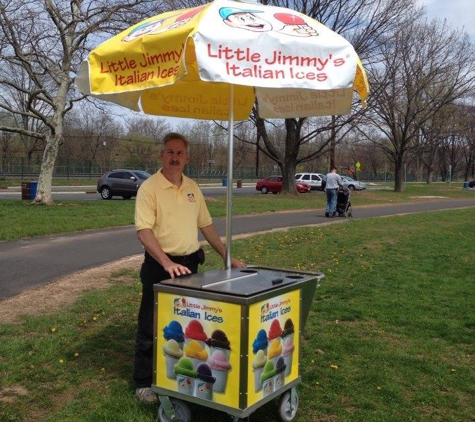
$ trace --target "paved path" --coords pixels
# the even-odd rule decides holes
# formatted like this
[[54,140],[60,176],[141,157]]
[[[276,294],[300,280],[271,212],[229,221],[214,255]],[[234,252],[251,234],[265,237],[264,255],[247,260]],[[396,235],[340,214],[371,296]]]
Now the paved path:
[[[9,242],[0,242],[0,300],[11,297],[25,290],[40,286],[75,272],[98,266],[144,252],[136,237],[133,226],[128,226],[103,230],[94,230],[73,234],[49,236]],[[232,216],[232,234],[236,235],[270,230],[278,228],[322,224],[338,220],[331,220],[324,217],[323,210],[276,213],[263,215],[243,216]],[[415,203],[353,208],[354,218],[367,218],[409,213],[430,211],[454,208],[475,207],[475,196],[467,199],[435,200],[422,200]],[[224,236],[226,223],[223,217],[214,220],[219,232]]]

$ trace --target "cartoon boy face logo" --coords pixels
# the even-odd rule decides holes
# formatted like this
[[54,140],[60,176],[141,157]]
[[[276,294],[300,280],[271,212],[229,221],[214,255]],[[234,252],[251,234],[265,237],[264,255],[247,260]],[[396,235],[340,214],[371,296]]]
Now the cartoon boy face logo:
[[225,23],[229,26],[233,27],[247,30],[255,32],[263,32],[272,31],[272,25],[267,21],[256,15],[256,13],[263,13],[263,11],[253,10],[246,10],[234,8],[226,7],[220,9],[219,13]]
[[159,19],[159,20],[148,22],[140,25],[135,28],[124,37],[120,40],[124,42],[129,42],[133,40],[154,32],[158,30],[162,25],[165,19]]
[[[256,14],[265,12],[261,10],[249,10],[227,7],[219,9],[219,13],[222,18],[224,23],[229,26],[234,28],[243,29],[255,32],[265,32],[272,31],[273,27],[271,23]],[[275,31],[283,34],[300,37],[310,37],[319,35],[316,29],[307,24],[302,17],[289,13],[276,13],[273,18],[283,25],[283,28]]]

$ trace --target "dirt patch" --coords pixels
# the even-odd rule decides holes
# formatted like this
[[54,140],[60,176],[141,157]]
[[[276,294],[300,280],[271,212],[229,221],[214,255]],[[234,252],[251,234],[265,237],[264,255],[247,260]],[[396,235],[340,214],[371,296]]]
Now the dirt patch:
[[27,389],[22,386],[10,386],[12,387],[0,388],[0,403],[11,403],[17,400],[19,396],[26,396],[28,393]]
[[143,254],[133,256],[95,268],[76,273],[43,286],[25,291],[13,297],[0,302],[0,323],[6,324],[18,322],[17,317],[20,315],[42,315],[56,311],[67,305],[74,303],[81,294],[92,289],[106,289],[110,284],[110,277],[112,273],[125,268],[138,270],[143,260]]

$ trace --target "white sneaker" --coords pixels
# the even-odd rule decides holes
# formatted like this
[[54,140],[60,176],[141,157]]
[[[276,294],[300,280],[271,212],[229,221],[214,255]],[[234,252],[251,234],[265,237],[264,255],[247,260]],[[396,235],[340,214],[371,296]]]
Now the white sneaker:
[[141,403],[152,404],[154,404],[158,402],[158,398],[156,394],[153,392],[151,388],[137,388],[135,392],[135,395]]

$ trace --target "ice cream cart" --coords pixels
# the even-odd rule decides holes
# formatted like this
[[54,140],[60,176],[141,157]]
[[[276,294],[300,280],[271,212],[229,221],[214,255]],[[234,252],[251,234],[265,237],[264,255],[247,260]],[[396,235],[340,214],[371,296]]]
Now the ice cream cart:
[[318,282],[323,278],[323,274],[252,266],[244,269],[214,270],[164,281],[154,286],[155,297],[154,344],[154,378],[152,388],[159,396],[158,419],[163,422],[173,421],[188,422],[192,419],[187,402],[198,404],[227,413],[235,421],[246,418],[267,402],[279,398],[279,416],[284,421],[291,421],[295,416],[298,406],[298,395],[295,387],[301,381],[300,370],[300,337],[306,321]]

